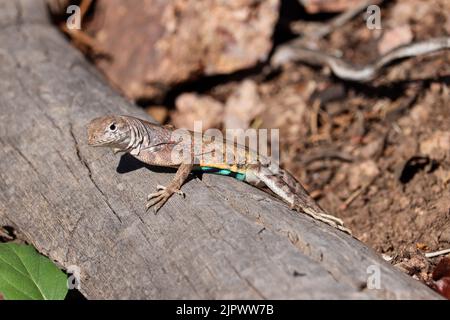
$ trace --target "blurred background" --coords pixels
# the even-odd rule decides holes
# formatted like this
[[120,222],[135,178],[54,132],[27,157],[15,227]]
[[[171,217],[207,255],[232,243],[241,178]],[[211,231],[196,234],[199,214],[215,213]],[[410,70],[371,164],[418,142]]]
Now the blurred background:
[[[48,0],[55,23],[73,44],[102,72],[109,83],[124,96],[143,108],[158,122],[191,129],[195,120],[203,120],[203,128],[276,128],[280,130],[281,164],[299,179],[314,198],[329,212],[342,218],[357,238],[374,248],[390,261],[411,275],[426,281],[436,263],[436,259],[424,257],[423,253],[450,248],[450,110],[449,106],[450,52],[446,51],[411,58],[385,68],[375,80],[363,82],[343,80],[335,76],[326,65],[313,66],[295,57],[295,48],[300,47],[341,57],[354,65],[366,65],[399,46],[422,40],[450,36],[450,0],[427,0],[368,1],[356,0],[283,0]],[[69,29],[65,23],[70,15],[65,9],[72,4],[80,6],[82,20],[81,29]],[[369,28],[366,9],[370,3],[380,7],[380,28]],[[288,48],[293,56],[283,56],[280,50]]]

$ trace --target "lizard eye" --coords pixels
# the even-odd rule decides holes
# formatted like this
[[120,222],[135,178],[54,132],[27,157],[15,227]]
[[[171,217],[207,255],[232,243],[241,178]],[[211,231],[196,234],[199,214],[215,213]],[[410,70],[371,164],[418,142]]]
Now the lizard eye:
[[109,128],[111,131],[115,131],[117,128],[115,124],[113,123],[112,123]]

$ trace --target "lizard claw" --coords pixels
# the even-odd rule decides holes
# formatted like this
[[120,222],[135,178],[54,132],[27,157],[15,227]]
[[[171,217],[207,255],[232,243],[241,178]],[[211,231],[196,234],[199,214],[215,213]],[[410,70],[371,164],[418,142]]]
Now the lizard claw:
[[303,207],[297,204],[291,204],[291,210],[293,207],[293,209],[298,211],[303,212],[310,216],[314,219],[325,223],[334,227],[351,235],[352,234],[350,230],[344,226],[344,222],[340,219],[334,216],[327,214],[310,210],[306,207]]
[[[182,191],[178,189],[172,189],[173,193],[176,193],[184,198],[185,197],[185,193]],[[157,190],[167,190],[167,187],[161,185],[157,185]]]
[[185,198],[185,193],[184,192],[180,190],[176,190],[175,193],[176,193],[184,198]]
[[171,195],[165,191],[158,191],[158,192],[151,194],[148,196],[149,200],[147,203],[146,208],[148,211],[152,206],[155,214],[156,214],[160,208],[161,208]]
[[159,211],[159,210],[167,201],[172,195],[172,194],[176,193],[184,197],[185,197],[185,193],[178,189],[174,190],[161,185],[157,185],[157,192],[149,194],[147,198],[148,201],[146,207],[147,210],[153,207],[153,210],[155,214]]

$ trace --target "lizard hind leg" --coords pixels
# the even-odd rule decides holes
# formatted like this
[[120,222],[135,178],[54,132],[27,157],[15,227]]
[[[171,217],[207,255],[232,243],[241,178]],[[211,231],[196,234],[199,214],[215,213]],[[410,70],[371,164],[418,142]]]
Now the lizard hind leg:
[[308,194],[301,184],[293,178],[290,174],[280,168],[277,173],[273,173],[268,167],[260,167],[255,169],[253,174],[270,189],[287,203],[289,204],[291,209],[304,213],[310,216],[314,219],[325,223],[345,232],[350,233],[350,230],[344,227],[343,222],[341,219],[325,213]]
[[284,182],[294,191],[295,195],[297,201],[294,201],[294,208],[300,204],[302,211],[307,210],[311,210],[315,212],[319,212],[322,217],[335,221],[337,224],[342,225],[344,224],[342,220],[332,215],[326,213],[312,198],[307,192],[300,182],[299,182],[288,172],[279,168],[279,174]]

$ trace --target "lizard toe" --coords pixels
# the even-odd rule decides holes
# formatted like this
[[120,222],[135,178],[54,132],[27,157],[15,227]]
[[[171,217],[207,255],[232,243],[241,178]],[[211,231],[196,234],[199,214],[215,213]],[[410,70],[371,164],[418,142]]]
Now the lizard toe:
[[185,198],[185,193],[182,191],[178,189],[179,190],[174,190],[174,193],[176,193],[184,198]]
[[321,214],[319,215],[325,219],[334,221],[336,224],[340,225],[344,225],[344,224],[343,220],[332,215],[325,214]]
[[156,198],[162,195],[167,194],[167,193],[171,194],[174,192],[172,192],[167,188],[163,186],[159,185],[158,184],[157,189],[159,191],[150,194],[147,196],[147,200],[152,200],[150,199]]
[[161,192],[154,192],[156,193],[152,193],[147,196],[147,199],[148,201],[155,198],[160,196],[161,194]]
[[168,199],[164,199],[155,204],[153,209],[154,211],[155,216],[157,213],[161,208],[167,200]]
[[149,200],[146,205],[147,210],[152,207],[157,208],[157,206],[155,205],[161,204],[161,206],[159,208],[166,202],[168,198],[165,194],[161,193],[161,194],[156,195]]

